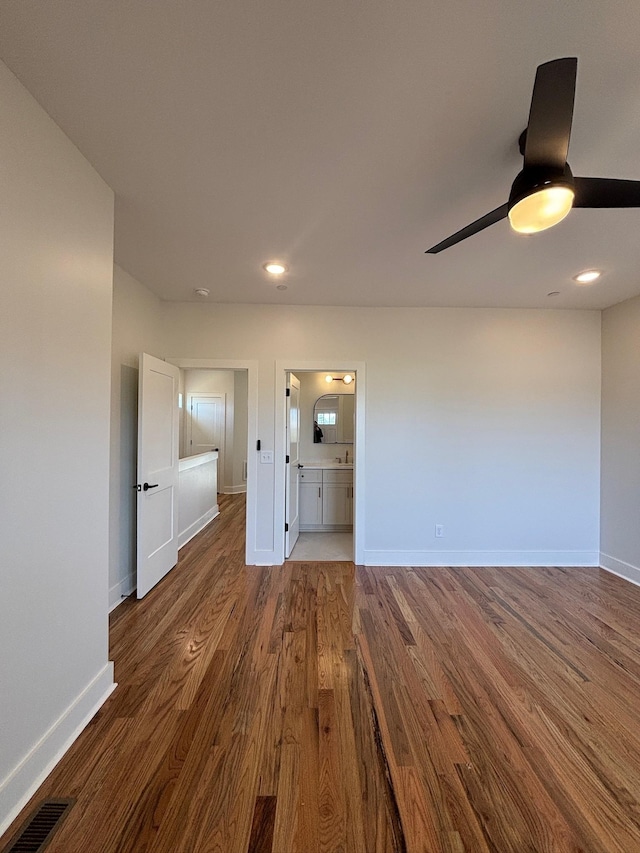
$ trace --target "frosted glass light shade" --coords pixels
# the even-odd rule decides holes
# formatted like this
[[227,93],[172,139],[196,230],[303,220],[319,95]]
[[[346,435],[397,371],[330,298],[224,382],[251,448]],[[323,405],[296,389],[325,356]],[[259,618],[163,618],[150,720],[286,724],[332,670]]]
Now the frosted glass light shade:
[[518,201],[508,212],[511,227],[519,233],[530,234],[538,232],[554,226],[567,216],[573,206],[574,192],[569,186],[552,186],[550,187],[542,188]]

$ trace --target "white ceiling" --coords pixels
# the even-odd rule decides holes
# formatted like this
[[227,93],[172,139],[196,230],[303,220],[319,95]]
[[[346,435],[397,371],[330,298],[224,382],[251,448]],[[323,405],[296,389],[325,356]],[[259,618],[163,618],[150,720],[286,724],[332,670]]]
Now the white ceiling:
[[[640,210],[576,210],[556,228],[534,237],[517,237],[505,221],[437,256],[424,255],[425,249],[507,200],[510,184],[522,165],[516,142],[526,124],[536,65],[559,56],[578,55],[578,86],[569,160],[575,174],[640,179],[640,4],[625,0],[315,0],[0,0],[0,55],[116,192],[116,262],[166,300],[192,300],[194,287],[209,287],[214,302],[390,306],[604,307],[640,293]],[[260,267],[272,257],[288,262],[287,291],[278,291]],[[606,270],[600,284],[578,288],[570,276],[592,265]]]

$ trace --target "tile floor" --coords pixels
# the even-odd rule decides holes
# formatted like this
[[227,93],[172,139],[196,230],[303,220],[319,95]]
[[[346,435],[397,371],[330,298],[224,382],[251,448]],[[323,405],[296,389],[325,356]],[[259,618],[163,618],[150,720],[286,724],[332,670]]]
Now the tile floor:
[[306,560],[319,561],[340,561],[353,559],[353,532],[304,532],[299,534],[299,537],[289,559],[293,561],[302,561]]

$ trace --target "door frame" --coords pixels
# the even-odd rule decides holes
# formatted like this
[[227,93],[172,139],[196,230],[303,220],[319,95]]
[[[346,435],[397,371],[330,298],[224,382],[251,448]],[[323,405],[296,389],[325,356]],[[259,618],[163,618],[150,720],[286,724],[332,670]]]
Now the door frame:
[[365,507],[363,497],[365,493],[365,431],[366,363],[361,361],[347,360],[337,360],[323,357],[312,361],[305,361],[296,359],[276,360],[275,392],[276,396],[274,462],[275,466],[274,541],[274,557],[280,564],[284,563],[285,546],[285,528],[286,434],[286,377],[288,372],[298,373],[313,372],[354,372],[356,376],[355,395],[355,418],[354,503],[353,522],[354,562],[360,565],[364,564]]
[[[299,478],[300,446],[300,379],[293,373],[287,373],[287,388],[294,388],[293,379],[297,384],[297,446],[295,464],[291,458],[291,407],[292,393],[286,395],[286,416],[285,420],[286,440],[286,456],[288,468],[285,483],[285,558],[288,560],[299,535]],[[292,481],[292,474],[295,465],[295,479],[296,487],[295,508],[296,514],[294,524],[291,519]]]
[[182,369],[246,370],[248,375],[247,475],[245,561],[246,565],[257,565],[264,564],[261,553],[256,549],[257,535],[257,454],[255,450],[258,437],[258,361],[243,359],[201,359],[172,357],[165,360]]

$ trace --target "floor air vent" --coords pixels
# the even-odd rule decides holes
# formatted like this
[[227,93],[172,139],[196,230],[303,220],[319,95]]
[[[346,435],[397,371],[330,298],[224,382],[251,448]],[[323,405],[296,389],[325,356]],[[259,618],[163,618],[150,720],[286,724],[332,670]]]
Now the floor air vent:
[[74,799],[49,799],[42,802],[12,839],[7,847],[3,848],[2,853],[42,853],[46,848],[61,825],[75,801]]

